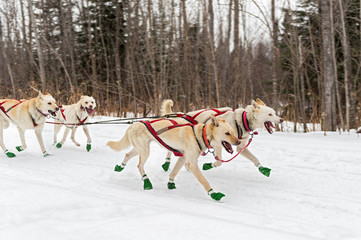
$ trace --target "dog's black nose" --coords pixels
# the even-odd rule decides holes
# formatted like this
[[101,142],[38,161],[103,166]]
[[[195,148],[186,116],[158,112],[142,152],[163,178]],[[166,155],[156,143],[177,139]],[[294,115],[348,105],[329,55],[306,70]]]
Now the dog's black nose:
[[59,107],[57,107],[56,106],[55,111],[58,111],[59,109]]
[[281,123],[285,120],[281,118],[280,120],[280,124]]

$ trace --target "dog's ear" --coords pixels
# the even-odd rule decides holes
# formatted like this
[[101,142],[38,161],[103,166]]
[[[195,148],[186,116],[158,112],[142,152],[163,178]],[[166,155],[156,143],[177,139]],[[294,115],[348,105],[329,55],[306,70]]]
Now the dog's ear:
[[256,100],[256,104],[257,102],[260,106],[261,105],[265,106],[265,103],[261,100],[258,98]]
[[251,103],[252,105],[255,109],[259,109],[260,107],[260,106],[257,102],[256,103],[253,99]]
[[214,116],[213,114],[211,117],[211,122],[213,126],[218,127],[219,126],[219,122]]
[[43,95],[41,91],[39,89],[38,93],[38,97],[41,99],[43,99]]

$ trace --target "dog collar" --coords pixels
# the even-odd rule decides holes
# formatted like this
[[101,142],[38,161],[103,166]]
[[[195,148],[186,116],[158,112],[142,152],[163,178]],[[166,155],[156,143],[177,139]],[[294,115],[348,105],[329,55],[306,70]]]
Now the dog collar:
[[206,123],[203,127],[202,132],[202,138],[204,143],[208,149],[208,150],[213,148],[211,147],[206,135],[206,125],[207,127]]
[[46,117],[50,114],[46,114],[41,111],[41,110],[36,107],[37,111],[45,117]]
[[[248,120],[247,119],[247,113],[245,110],[242,114],[242,120],[245,130],[251,135],[258,135],[258,133],[259,132],[255,131],[254,132],[250,129]],[[237,125],[237,120],[236,123]]]

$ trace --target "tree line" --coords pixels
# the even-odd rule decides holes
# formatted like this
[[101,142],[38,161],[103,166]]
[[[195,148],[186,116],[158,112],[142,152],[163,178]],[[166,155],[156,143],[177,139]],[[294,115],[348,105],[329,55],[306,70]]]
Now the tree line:
[[[2,98],[24,98],[36,95],[30,86],[49,92],[62,104],[76,102],[81,94],[93,95],[98,101],[98,113],[125,116],[130,112],[141,115],[158,114],[162,99],[173,98],[177,110],[185,112],[202,108],[227,106],[235,108],[249,104],[251,99],[259,97],[268,105],[273,107],[288,120],[303,125],[304,131],[310,131],[305,123],[321,124],[323,130],[349,129],[358,127],[361,114],[360,76],[361,72],[361,3],[357,0],[299,0],[296,8],[287,4],[281,9],[275,5],[275,0],[269,0],[270,11],[266,12],[257,1],[232,0],[228,1],[216,0],[146,0],[12,0],[2,2],[0,7],[0,94]],[[253,16],[248,10],[250,4],[257,8],[266,31],[263,36],[255,36],[250,33],[253,22],[248,20]],[[282,9],[281,16],[275,13]]]

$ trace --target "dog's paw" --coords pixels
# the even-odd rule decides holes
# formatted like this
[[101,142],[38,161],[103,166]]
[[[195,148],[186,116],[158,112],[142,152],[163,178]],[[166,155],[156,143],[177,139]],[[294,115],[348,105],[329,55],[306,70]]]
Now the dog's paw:
[[162,166],[162,167],[164,171],[168,171],[170,166],[170,162],[166,161]]
[[24,150],[22,147],[23,146],[16,146],[17,151],[20,152]]
[[6,150],[5,153],[8,158],[12,158],[17,156],[13,153]]
[[168,185],[168,189],[176,189],[175,183],[173,182],[168,182],[167,187]]
[[125,168],[119,165],[116,165],[114,169],[114,171],[119,172],[120,172]]
[[264,175],[268,177],[270,176],[271,169],[270,168],[262,167],[262,166],[258,168],[260,172]]
[[203,170],[208,170],[213,168],[213,167],[212,163],[206,163],[204,164],[203,165]]
[[144,187],[143,185],[144,189],[145,190],[149,190],[153,189],[152,184],[148,178],[143,180],[144,182]]
[[89,142],[86,146],[86,149],[88,153],[91,149],[91,144]]
[[219,192],[215,193],[215,192],[210,195],[212,199],[217,200],[215,201],[220,201],[225,195],[223,193]]
[[53,155],[46,152],[44,152],[43,155],[43,157],[48,157]]
[[56,147],[60,149],[61,147],[62,149],[62,143],[60,142],[56,144]]

